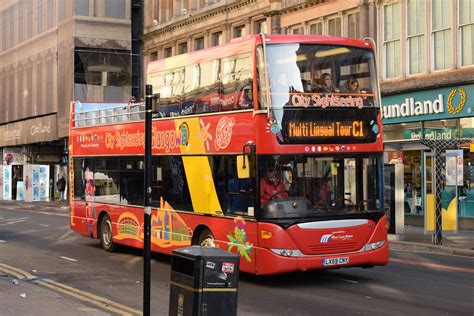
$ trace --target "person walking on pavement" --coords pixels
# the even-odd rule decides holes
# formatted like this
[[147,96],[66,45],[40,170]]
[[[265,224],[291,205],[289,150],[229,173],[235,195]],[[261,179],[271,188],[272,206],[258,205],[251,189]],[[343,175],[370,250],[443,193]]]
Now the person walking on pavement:
[[65,201],[64,194],[66,186],[66,182],[64,174],[63,174],[57,182],[56,185],[57,185],[57,189],[59,194],[59,201]]

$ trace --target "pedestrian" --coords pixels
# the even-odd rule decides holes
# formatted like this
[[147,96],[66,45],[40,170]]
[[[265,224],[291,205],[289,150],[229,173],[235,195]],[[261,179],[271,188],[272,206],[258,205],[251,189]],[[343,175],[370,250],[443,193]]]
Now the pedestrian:
[[64,193],[66,186],[66,182],[64,174],[62,176],[61,174],[60,180],[59,178],[56,184],[59,195],[59,201],[65,201],[64,194]]

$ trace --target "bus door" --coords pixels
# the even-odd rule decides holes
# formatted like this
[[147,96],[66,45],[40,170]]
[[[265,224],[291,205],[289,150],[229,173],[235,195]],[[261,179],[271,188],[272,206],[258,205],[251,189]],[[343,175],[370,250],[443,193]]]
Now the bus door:
[[94,203],[94,194],[95,188],[93,176],[93,168],[92,159],[73,159],[74,171],[74,180],[73,184],[74,188],[74,197],[72,202],[71,200],[71,224],[78,233],[82,235],[92,235],[92,230],[93,218],[92,218]]

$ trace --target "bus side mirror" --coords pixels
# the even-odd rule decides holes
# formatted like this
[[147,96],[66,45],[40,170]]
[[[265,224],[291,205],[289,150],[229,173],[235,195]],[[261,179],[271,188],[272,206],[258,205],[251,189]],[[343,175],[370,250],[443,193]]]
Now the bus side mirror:
[[241,155],[237,156],[237,174],[239,179],[246,179],[250,178],[250,169],[248,155]]

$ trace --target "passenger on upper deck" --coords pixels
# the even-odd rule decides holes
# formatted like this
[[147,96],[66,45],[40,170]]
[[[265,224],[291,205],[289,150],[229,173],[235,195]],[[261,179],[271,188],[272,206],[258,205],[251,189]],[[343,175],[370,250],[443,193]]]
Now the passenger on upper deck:
[[360,94],[361,93],[358,80],[354,77],[350,77],[346,82],[346,88],[345,92],[356,94]]
[[338,92],[336,88],[333,83],[333,79],[330,73],[323,73],[320,78],[320,81],[318,86],[316,87],[315,92],[325,93]]

